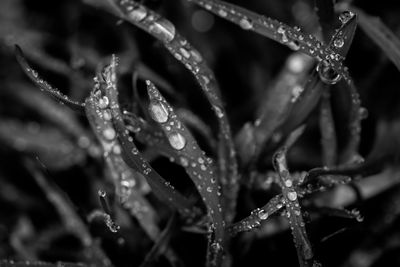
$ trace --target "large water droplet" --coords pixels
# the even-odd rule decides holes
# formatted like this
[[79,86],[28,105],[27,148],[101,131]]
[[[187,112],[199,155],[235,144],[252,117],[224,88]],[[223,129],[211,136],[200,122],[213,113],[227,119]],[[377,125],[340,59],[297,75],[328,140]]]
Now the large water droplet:
[[239,24],[242,29],[248,30],[252,28],[253,26],[252,22],[248,19],[246,18],[242,18],[239,23]]
[[342,38],[338,38],[334,40],[333,43],[334,47],[339,48],[343,47],[344,43],[344,39]]
[[186,138],[179,133],[175,132],[168,134],[168,139],[170,144],[173,148],[177,150],[181,150],[185,147],[186,143]]
[[331,84],[335,84],[343,77],[333,69],[327,61],[323,60],[317,66],[317,70],[319,74],[320,78],[324,83]]
[[175,27],[170,21],[163,19],[159,19],[155,21],[152,24],[149,29],[151,33],[155,35],[160,39],[165,42],[170,42],[174,39],[176,30],[175,31]]
[[112,128],[106,128],[103,132],[103,137],[107,140],[111,141],[116,137],[116,133],[114,129]]
[[295,201],[297,198],[297,193],[295,191],[292,191],[288,192],[287,196],[290,201]]
[[139,6],[135,8],[130,12],[128,13],[128,17],[136,22],[138,22],[144,19],[147,15],[147,10],[143,6]]
[[168,113],[168,108],[161,102],[156,101],[152,101],[149,105],[149,108],[150,114],[153,120],[160,123],[164,123],[168,121],[169,111]]

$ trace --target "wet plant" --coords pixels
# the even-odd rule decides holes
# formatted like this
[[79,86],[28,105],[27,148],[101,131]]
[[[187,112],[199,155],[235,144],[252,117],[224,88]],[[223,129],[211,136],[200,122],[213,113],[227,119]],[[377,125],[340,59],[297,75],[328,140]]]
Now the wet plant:
[[[25,210],[34,209],[24,200],[14,200],[12,194],[24,194],[16,182],[1,178],[4,203],[13,202],[23,210],[12,220],[17,222],[9,237],[14,257],[1,250],[2,266],[229,266],[255,265],[258,259],[271,266],[376,266],[388,250],[400,248],[397,237],[400,233],[394,226],[399,219],[399,184],[398,146],[399,116],[377,119],[375,128],[361,131],[369,112],[360,101],[374,92],[369,85],[382,77],[388,59],[399,69],[400,40],[385,24],[350,1],[294,1],[290,4],[276,3],[277,8],[289,5],[293,12],[286,23],[265,15],[261,11],[218,0],[195,0],[171,2],[120,0],[85,0],[63,4],[77,14],[64,23],[75,25],[62,46],[50,37],[49,42],[26,26],[14,26],[24,34],[10,36],[3,41],[6,50],[12,48],[20,68],[41,92],[31,90],[29,83],[7,79],[5,86],[12,98],[32,110],[34,115],[26,116],[11,108],[10,116],[4,109],[0,139],[20,167],[23,176],[31,177],[32,187],[44,194],[44,198],[54,210],[50,225],[37,227]],[[384,54],[371,72],[369,83],[362,78],[350,59],[355,45],[365,49],[356,39],[360,29]],[[244,84],[235,85],[236,76],[228,74],[232,58],[256,52],[246,49],[222,51],[227,44],[222,40],[240,35],[240,47],[251,47],[252,37],[262,55],[245,63],[253,71],[245,72],[246,65],[232,63],[246,74],[238,75]],[[200,38],[196,35],[211,29],[213,22],[227,28],[224,37]],[[76,249],[70,253],[65,249],[50,256],[40,253],[64,243]],[[237,86],[249,88],[239,92],[234,109],[228,95]],[[362,238],[351,230],[363,228],[374,231],[370,238]],[[18,16],[24,1],[10,2],[6,3]],[[85,18],[95,19],[101,32],[89,33],[94,27]],[[218,54],[228,54],[228,60],[218,67]],[[377,117],[383,107],[367,102]],[[369,212],[375,199],[383,208],[379,211]],[[89,24],[82,37],[76,23]],[[66,49],[71,62],[63,62],[61,48]],[[97,44],[96,34],[101,35],[107,45]],[[190,14],[194,32],[185,22]],[[356,237],[361,239],[359,243],[345,241]],[[10,175],[7,167],[0,177]],[[39,237],[37,248],[31,241]],[[385,223],[376,223],[384,215]],[[5,19],[11,25],[17,22]]]

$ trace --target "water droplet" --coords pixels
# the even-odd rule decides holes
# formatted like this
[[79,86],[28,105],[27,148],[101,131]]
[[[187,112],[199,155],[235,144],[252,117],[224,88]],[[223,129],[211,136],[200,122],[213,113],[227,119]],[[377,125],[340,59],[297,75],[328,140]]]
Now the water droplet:
[[334,70],[326,60],[322,60],[317,66],[317,70],[319,74],[321,80],[325,83],[330,84],[332,85],[337,83],[342,77],[341,75]]
[[343,47],[344,43],[344,39],[342,38],[338,38],[334,40],[333,43],[334,47],[339,48]]
[[181,164],[183,167],[187,167],[189,164],[188,159],[184,157],[181,157],[180,160]]
[[224,113],[223,113],[221,108],[217,106],[213,106],[214,110],[215,110],[216,114],[218,117],[218,118],[222,118],[224,115]]
[[286,187],[291,187],[293,184],[292,180],[289,179],[284,182]]
[[221,9],[218,11],[218,14],[222,17],[226,17],[227,16],[227,12],[225,10]]
[[170,144],[173,148],[177,150],[181,150],[185,147],[186,143],[186,139],[179,133],[175,132],[168,134],[168,139]]
[[179,50],[182,55],[186,58],[190,58],[190,54],[185,48],[181,47]]
[[128,13],[128,17],[133,20],[133,21],[138,22],[142,20],[147,16],[147,12],[146,8],[142,6],[138,6],[130,12]]
[[170,21],[163,19],[159,19],[153,23],[150,27],[149,29],[152,34],[157,35],[155,36],[165,42],[170,42],[174,39],[176,30],[175,31],[175,27]]
[[103,115],[104,119],[108,121],[110,121],[112,119],[112,115],[110,110],[106,109],[108,110],[104,110]]
[[240,27],[245,30],[248,30],[252,28],[253,26],[252,22],[250,21],[246,18],[242,18],[239,23]]
[[169,111],[168,113],[168,108],[161,102],[156,101],[152,101],[149,105],[149,108],[150,114],[153,120],[160,123],[164,123],[168,121]]
[[98,104],[98,106],[102,109],[103,109],[107,108],[109,104],[109,100],[107,96],[103,96],[103,97],[99,99]]
[[211,187],[207,187],[207,190],[206,188],[207,192],[211,193],[212,192],[212,188]]
[[137,155],[139,152],[137,148],[134,148],[131,150],[132,154]]
[[350,11],[346,11],[342,12],[339,16],[339,19],[343,25],[344,24],[347,23],[354,15],[354,13]]
[[288,191],[287,198],[291,201],[295,201],[297,198],[297,193],[294,191],[290,191],[289,193]]
[[258,219],[265,220],[267,219],[269,215],[268,212],[264,211],[266,210],[261,209],[258,213],[257,216],[260,218]]
[[113,153],[117,155],[121,154],[121,147],[118,145],[114,145],[113,148]]
[[114,129],[112,128],[106,128],[103,132],[103,137],[107,140],[111,141],[112,139],[113,141],[116,136],[116,133]]

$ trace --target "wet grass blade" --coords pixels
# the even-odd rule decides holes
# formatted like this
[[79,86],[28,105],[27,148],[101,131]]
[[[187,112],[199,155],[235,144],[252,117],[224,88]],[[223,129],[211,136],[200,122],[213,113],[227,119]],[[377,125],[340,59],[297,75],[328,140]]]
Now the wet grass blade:
[[49,83],[44,80],[39,76],[38,72],[31,67],[24,56],[21,48],[17,44],[15,47],[15,52],[18,63],[20,64],[23,70],[26,74],[35,84],[40,90],[44,91],[57,100],[73,109],[80,111],[83,111],[84,103],[72,100],[67,96],[61,93],[57,88],[53,88]]
[[298,194],[293,186],[293,180],[288,170],[286,160],[286,147],[284,147],[277,151],[273,157],[273,162],[275,170],[278,172],[280,179],[280,184],[282,191],[286,208],[287,216],[292,232],[293,238],[297,251],[300,266],[313,266],[313,261],[314,255],[312,247],[307,235],[299,201],[298,198]]
[[361,106],[361,102],[359,94],[351,78],[347,83],[342,83],[344,88],[349,90],[351,102],[351,106],[349,122],[349,139],[342,153],[340,163],[344,165],[350,164],[357,164],[362,163],[364,159],[360,155],[358,151],[360,143],[361,122],[367,115],[367,110]]
[[[158,123],[166,136],[171,146],[180,157],[180,164],[183,166],[199,192],[212,220],[212,224],[211,228],[213,233],[213,239],[209,241],[209,247],[208,251],[211,258],[208,263],[209,266],[220,266],[222,259],[222,249],[225,244],[223,216],[222,207],[220,203],[220,192],[214,166],[211,159],[207,157],[198,145],[196,141],[190,132],[177,117],[173,109],[151,82],[147,81],[148,94],[150,99],[149,110],[150,114],[154,121]],[[217,250],[213,249],[218,246]]]
[[[176,190],[152,168],[148,162],[142,157],[127,130],[123,118],[119,105],[118,98],[118,94],[116,86],[116,67],[117,63],[115,57],[113,57],[110,65],[104,68],[102,73],[99,78],[104,79],[101,81],[102,87],[97,86],[91,95],[93,105],[98,104],[100,99],[106,100],[107,104],[105,110],[110,113],[113,126],[112,128],[107,128],[101,133],[108,139],[113,140],[117,138],[121,146],[120,154],[127,165],[144,176],[149,184],[154,194],[172,208],[175,209],[183,215],[187,217],[192,217],[196,215],[191,203]],[[106,94],[103,96],[100,94]]]
[[335,52],[331,50],[330,46],[326,46],[314,36],[302,33],[298,27],[291,27],[283,23],[265,16],[260,15],[256,13],[226,2],[217,0],[188,0],[223,18],[228,20],[238,25],[245,30],[250,30],[287,46],[295,51],[299,51],[317,59],[322,60],[333,57],[336,60],[328,60],[327,65],[345,78],[347,77],[347,72],[342,63],[342,59],[336,57]]
[[155,38],[161,41],[169,52],[191,72],[199,84],[210,103],[219,123],[220,133],[219,138],[224,148],[219,151],[223,154],[219,157],[225,160],[220,161],[221,178],[224,195],[226,200],[224,204],[226,207],[226,218],[229,222],[233,219],[236,207],[236,201],[238,190],[238,181],[239,177],[237,169],[236,153],[233,142],[230,128],[224,107],[220,98],[220,92],[213,73],[206,64],[201,55],[186,39],[177,33],[175,27],[172,23],[155,12],[147,8],[143,5],[135,1],[130,0],[126,1],[112,0],[112,8],[118,10],[118,15],[122,18],[152,35]]
[[250,231],[260,226],[263,221],[266,220],[278,211],[283,207],[284,207],[283,202],[284,204],[284,197],[280,194],[271,199],[267,204],[260,208],[253,210],[249,216],[240,221],[233,224],[233,225],[229,226],[228,230],[231,235],[235,235],[241,232],[246,231]]

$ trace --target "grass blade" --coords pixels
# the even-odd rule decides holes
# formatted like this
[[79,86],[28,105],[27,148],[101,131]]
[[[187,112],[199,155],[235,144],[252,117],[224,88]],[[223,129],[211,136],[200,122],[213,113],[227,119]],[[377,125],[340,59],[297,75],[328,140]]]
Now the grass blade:
[[267,219],[278,211],[283,207],[284,200],[283,196],[280,194],[271,199],[267,204],[260,208],[253,210],[249,216],[238,222],[233,224],[228,229],[231,235],[235,235],[241,232],[246,231],[250,231],[260,226],[263,221]]
[[343,60],[339,58],[336,59],[336,53],[328,46],[326,46],[315,37],[312,35],[303,34],[297,26],[293,28],[283,23],[265,16],[260,15],[256,13],[226,2],[217,0],[188,0],[208,10],[213,13],[238,25],[245,30],[251,30],[257,33],[287,46],[295,51],[299,51],[315,58],[320,61],[332,57],[336,60],[328,60],[327,65],[346,79],[347,77],[347,72],[342,63]]
[[[161,127],[168,139],[171,146],[180,157],[180,162],[192,180],[200,194],[207,208],[208,213],[212,220],[212,228],[214,240],[209,240],[209,256],[213,259],[207,263],[211,266],[219,266],[222,259],[222,248],[225,242],[222,209],[220,202],[220,193],[215,172],[215,168],[210,158],[206,157],[204,152],[203,152],[190,132],[181,122],[177,117],[174,111],[153,84],[147,80],[148,92],[150,100],[149,111],[151,116]],[[220,248],[215,251],[211,248],[211,244]]]
[[306,232],[305,225],[302,215],[300,205],[298,199],[298,194],[293,186],[293,180],[288,170],[286,160],[286,147],[285,147],[277,151],[273,158],[273,163],[275,168],[279,175],[280,179],[280,184],[285,201],[287,216],[290,226],[292,230],[293,239],[296,247],[300,266],[312,266],[313,259],[314,255],[311,244],[309,240]]
[[73,109],[80,111],[83,111],[84,103],[72,100],[67,96],[61,93],[58,88],[53,88],[49,83],[44,80],[39,76],[38,72],[31,67],[24,56],[21,48],[16,44],[15,49],[16,58],[18,62],[21,66],[26,75],[31,79],[40,90],[44,91],[57,100]]
[[[197,213],[192,208],[192,204],[176,190],[152,168],[148,162],[142,157],[132,139],[129,135],[123,120],[118,101],[118,94],[116,86],[116,67],[117,63],[115,57],[113,57],[110,65],[103,69],[103,72],[100,78],[104,79],[103,81],[99,81],[102,86],[95,90],[91,93],[92,105],[96,106],[100,99],[103,99],[107,98],[107,104],[106,111],[112,113],[110,118],[113,124],[113,128],[107,128],[101,133],[106,137],[113,137],[109,139],[115,140],[117,137],[121,146],[121,155],[123,159],[129,167],[143,175],[146,179],[155,195],[172,208],[175,209],[183,215],[189,217],[193,216]],[[104,97],[100,95],[104,93]]]

